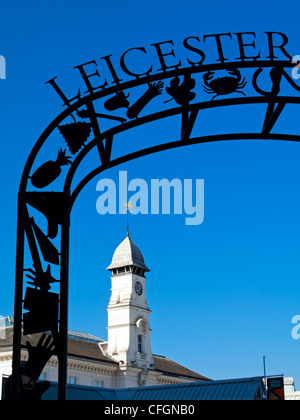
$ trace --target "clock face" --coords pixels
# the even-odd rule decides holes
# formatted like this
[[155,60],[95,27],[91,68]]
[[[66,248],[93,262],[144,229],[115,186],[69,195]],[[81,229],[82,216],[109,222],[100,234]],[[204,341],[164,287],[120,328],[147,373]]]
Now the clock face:
[[135,290],[137,295],[140,296],[141,296],[143,292],[143,288],[142,284],[138,281],[135,284]]

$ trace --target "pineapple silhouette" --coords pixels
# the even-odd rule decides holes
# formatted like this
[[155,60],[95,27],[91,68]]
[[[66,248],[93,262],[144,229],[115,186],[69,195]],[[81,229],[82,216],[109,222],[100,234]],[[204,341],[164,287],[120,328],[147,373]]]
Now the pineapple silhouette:
[[40,167],[35,171],[31,178],[32,185],[38,188],[43,188],[47,186],[53,182],[61,173],[61,167],[72,163],[69,156],[66,156],[66,151],[61,148],[58,152],[58,155],[56,161],[47,161]]

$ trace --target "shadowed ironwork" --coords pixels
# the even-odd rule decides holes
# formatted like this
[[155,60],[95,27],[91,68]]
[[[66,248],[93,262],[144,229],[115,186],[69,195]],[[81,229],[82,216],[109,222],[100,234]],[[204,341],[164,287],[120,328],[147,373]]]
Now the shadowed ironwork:
[[[144,156],[184,146],[227,140],[277,140],[300,141],[300,136],[286,133],[271,133],[287,104],[300,104],[299,87],[288,73],[293,65],[290,61],[246,61],[240,62],[224,62],[207,65],[193,65],[187,68],[162,68],[159,74],[147,73],[133,80],[124,82],[110,87],[106,85],[96,92],[91,89],[85,97],[79,94],[69,101],[54,83],[54,79],[49,82],[63,100],[66,109],[51,122],[35,144],[25,165],[20,185],[18,207],[18,228],[16,266],[15,312],[12,394],[13,399],[20,399],[20,355],[22,334],[51,331],[55,345],[55,350],[59,363],[59,399],[66,399],[67,369],[69,235],[71,210],[80,192],[92,179],[107,169]],[[202,110],[252,104],[260,104],[266,107],[263,123],[259,132],[249,132],[193,136],[194,127]],[[141,144],[141,149],[112,159],[112,150],[119,135],[134,128],[174,116],[181,118],[181,126],[176,139],[146,148]],[[96,149],[99,160],[93,169],[74,186],[73,182],[78,167],[87,155]],[[61,139],[61,146],[57,155],[57,142],[54,142],[52,157],[57,156],[56,160],[37,163],[41,149],[53,133]],[[32,260],[30,264],[25,264],[24,251],[27,245]],[[292,93],[283,95],[283,79]],[[24,296],[24,276],[31,280]],[[59,269],[59,278],[52,277],[53,266]],[[102,130],[103,121],[111,123],[110,129]],[[58,293],[50,292],[50,284],[58,288]],[[265,77],[263,83],[268,85],[269,91],[262,86],[262,72]],[[46,228],[39,217],[46,217]],[[72,157],[67,156],[66,144]],[[48,186],[52,191],[44,191]],[[38,212],[33,216],[31,210]],[[142,94],[141,87],[146,88]]]

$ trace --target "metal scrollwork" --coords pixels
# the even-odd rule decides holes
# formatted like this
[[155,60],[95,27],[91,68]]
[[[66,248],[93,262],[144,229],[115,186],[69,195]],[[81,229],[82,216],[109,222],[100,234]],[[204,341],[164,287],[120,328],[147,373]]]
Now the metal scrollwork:
[[[23,335],[47,333],[52,338],[59,362],[59,399],[66,399],[66,379],[68,312],[68,277],[70,213],[75,200],[88,182],[105,170],[143,156],[191,144],[234,139],[274,139],[300,141],[300,137],[286,133],[271,133],[287,103],[300,104],[300,88],[287,72],[293,65],[288,61],[284,62],[251,60],[243,61],[208,65],[194,65],[185,69],[177,66],[156,74],[148,73],[128,82],[117,79],[116,86],[104,87],[97,92],[90,91],[84,98],[80,93],[69,101],[52,79],[51,84],[64,102],[65,109],[49,124],[36,143],[26,163],[20,185],[18,211],[18,236],[16,266],[15,314],[12,395],[14,399],[20,398],[20,363],[21,339]],[[192,136],[195,124],[202,110],[244,104],[265,104],[266,108],[262,131],[253,133],[231,133],[206,136]],[[166,118],[177,116],[182,120],[180,130],[175,140],[144,148],[142,142],[140,149],[112,159],[112,151],[116,137],[127,130]],[[94,149],[100,158],[89,173],[73,185],[74,178],[80,163]],[[39,363],[40,359],[31,349],[30,365],[37,363],[36,373],[51,353]],[[40,152],[46,143],[52,148],[50,160],[46,160]],[[294,90],[294,95],[285,96],[284,78]],[[25,260],[25,248],[29,249],[30,261]],[[29,279],[28,286],[24,291],[24,277]],[[263,73],[269,72],[269,79],[263,78]],[[55,136],[55,142],[50,142],[51,136]],[[56,269],[59,275],[53,275]],[[37,373],[32,376],[37,380]]]

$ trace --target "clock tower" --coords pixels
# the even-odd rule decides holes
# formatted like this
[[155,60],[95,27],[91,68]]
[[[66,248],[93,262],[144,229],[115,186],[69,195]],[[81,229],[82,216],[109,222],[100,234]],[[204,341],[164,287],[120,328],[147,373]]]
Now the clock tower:
[[111,296],[108,308],[108,346],[107,351],[108,355],[119,362],[121,367],[134,367],[141,368],[143,371],[152,370],[154,366],[154,361],[151,350],[150,335],[150,312],[146,297],[146,280],[145,273],[150,271],[145,264],[143,256],[140,250],[130,238],[127,232],[127,237],[117,248],[113,256],[112,261],[107,270],[111,271]]

